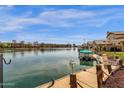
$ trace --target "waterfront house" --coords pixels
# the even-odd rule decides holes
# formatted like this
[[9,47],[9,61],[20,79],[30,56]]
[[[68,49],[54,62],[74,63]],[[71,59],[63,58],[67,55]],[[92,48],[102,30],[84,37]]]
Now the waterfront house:
[[113,44],[109,41],[107,40],[94,40],[93,43],[94,50],[99,51],[109,51],[110,50],[110,46]]
[[114,32],[107,32],[107,37],[106,35],[107,40],[111,42],[112,43],[111,50],[114,49],[118,51],[124,51],[124,31],[118,31]]
[[89,48],[98,52],[99,51],[123,51],[124,53],[124,31],[117,31],[115,32],[107,32],[107,35],[105,40],[100,40],[88,41],[87,43],[88,47],[91,47]]

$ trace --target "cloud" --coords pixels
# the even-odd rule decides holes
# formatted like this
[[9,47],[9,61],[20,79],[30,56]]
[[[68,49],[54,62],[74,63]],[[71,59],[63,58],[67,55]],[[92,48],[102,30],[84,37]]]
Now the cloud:
[[86,34],[82,35],[78,34],[72,35],[62,35],[60,36],[52,34],[40,33],[32,33],[30,32],[26,33],[28,32],[24,32],[22,33],[18,33],[15,38],[16,40],[21,41],[23,40],[27,42],[31,42],[38,41],[40,43],[44,42],[45,43],[65,43],[65,44],[69,43],[73,44],[71,43],[81,44],[85,41],[83,40],[86,40],[91,36]]
[[2,6],[1,4],[0,9],[1,10],[7,10],[5,11],[3,12],[5,12],[8,10],[10,10],[14,8],[14,6],[10,5],[4,5]]
[[40,41],[40,43],[43,42],[50,42],[51,40],[50,39],[56,36],[52,35],[50,35],[43,33],[39,33],[25,32],[19,32],[18,34],[17,32],[15,39],[19,41],[23,41],[22,40],[29,42],[28,41],[32,42],[36,41]]
[[83,27],[86,26],[101,27],[108,23],[109,21],[118,17],[118,18],[123,19],[124,13],[121,13],[124,11],[122,11],[123,9],[114,8],[104,9],[103,11],[91,10],[84,10],[71,8],[69,9],[58,9],[43,11],[39,13],[39,14],[35,16],[30,16],[34,14],[33,13],[32,11],[28,11],[21,16],[13,16],[6,12],[10,12],[15,7],[11,6],[7,6],[5,7],[1,6],[0,9],[0,10],[5,11],[3,17],[1,13],[0,11],[0,15],[1,14],[0,21],[0,29],[1,33],[11,31],[17,31],[27,29],[31,27],[29,26],[42,25],[40,26],[45,25],[55,28],[58,27],[69,27],[67,28],[73,27],[71,28],[81,26]]
[[97,27],[101,27],[103,26],[112,20],[117,18],[120,19],[124,19],[123,15],[124,17],[123,9],[117,7],[115,8],[111,8],[111,7],[106,9],[100,10],[89,10],[73,9],[69,9],[57,10],[47,11],[40,13],[39,18],[43,19],[45,20],[44,24],[55,27],[71,27],[86,26]]
[[[63,10],[56,10],[41,12],[39,15],[32,17],[29,16],[33,13],[29,11],[25,14],[23,15],[25,16],[12,16],[6,13],[6,16],[2,16],[0,19],[0,25],[1,23],[0,28],[2,34],[2,32],[15,31],[22,30],[29,27],[29,26],[36,25],[47,25],[53,27],[71,27],[73,26],[73,22],[72,24],[69,20],[78,19],[82,17],[83,18],[89,17],[90,16],[94,14],[92,12],[84,11],[73,9],[67,9]],[[5,9],[6,8],[1,9],[4,11]]]
[[[63,29],[69,30],[78,31],[80,27],[81,30],[82,28],[82,33],[85,32],[84,28],[87,29],[94,27],[97,28],[101,28],[110,22],[114,20],[122,20],[124,19],[123,15],[124,16],[123,8],[117,8],[119,7],[111,8],[111,7],[100,10],[90,10],[73,8],[63,9],[51,8],[51,6],[45,7],[46,8],[42,11],[38,10],[40,11],[36,14],[35,15],[35,10],[32,10],[30,9],[23,12],[21,10],[22,14],[12,14],[14,8],[15,11],[19,11],[15,9],[17,8],[13,6],[1,6],[0,9],[0,33],[16,32],[16,35],[18,36],[14,37],[18,40],[22,40],[33,41],[37,40],[45,42],[58,42],[56,43],[63,42],[67,42],[65,43],[72,42],[79,42],[79,43],[83,42],[83,38],[89,38],[93,36],[89,34],[86,35],[86,34],[83,35],[71,33],[73,34],[69,36],[66,35],[66,32],[64,36],[61,36],[61,33]],[[47,34],[44,33],[46,32],[49,32],[58,31],[60,32],[60,35],[59,36]],[[33,33],[29,33],[32,29],[30,28],[34,27],[36,28]],[[34,32],[36,31],[41,33],[42,34],[36,33]],[[43,6],[39,6],[37,7],[41,7]],[[39,28],[36,27],[39,26]],[[26,32],[28,33],[23,33]],[[76,29],[73,29],[74,28]]]
[[46,18],[52,17],[53,18],[67,19],[77,18],[75,19],[80,18],[85,18],[93,16],[95,14],[91,11],[86,11],[75,9],[62,9],[64,10],[59,10],[47,11],[40,14],[41,17]]
[[68,39],[72,39],[75,40],[79,39],[82,40],[87,38],[87,35],[86,35],[74,34],[76,35],[71,35],[67,36]]

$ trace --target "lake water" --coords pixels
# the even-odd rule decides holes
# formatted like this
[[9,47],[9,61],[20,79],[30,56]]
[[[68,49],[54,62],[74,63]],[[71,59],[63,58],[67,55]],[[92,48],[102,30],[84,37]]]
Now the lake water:
[[69,63],[72,58],[74,60],[76,64],[74,69],[75,71],[79,71],[82,68],[89,68],[85,66],[80,66],[79,60],[78,57],[78,53],[77,49],[47,49],[45,50],[35,50],[31,51],[11,52],[3,53],[3,54],[7,61],[10,59],[12,60],[11,64],[7,65],[4,64],[4,87],[8,87],[23,88],[28,88],[37,87],[37,86],[45,83],[51,81],[51,79],[57,79],[64,76],[68,75],[71,73],[71,69]]

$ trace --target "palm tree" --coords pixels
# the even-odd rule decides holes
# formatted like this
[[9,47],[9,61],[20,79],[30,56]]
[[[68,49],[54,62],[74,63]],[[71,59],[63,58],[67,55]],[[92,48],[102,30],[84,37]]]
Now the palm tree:
[[20,41],[21,48],[25,48],[25,41]]
[[27,46],[28,48],[32,48],[32,43],[30,42],[28,42]]
[[12,40],[12,44],[13,48],[16,48],[16,40]]
[[43,48],[45,44],[43,42],[42,44],[41,42],[40,47]]
[[33,45],[35,48],[38,47],[39,44],[38,41],[35,41],[33,44]]

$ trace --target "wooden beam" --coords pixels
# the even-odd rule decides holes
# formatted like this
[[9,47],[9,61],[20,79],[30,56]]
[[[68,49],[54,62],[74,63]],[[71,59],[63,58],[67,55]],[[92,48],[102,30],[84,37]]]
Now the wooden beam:
[[70,74],[70,88],[77,88],[77,83],[76,74]]
[[110,74],[112,72],[112,68],[110,64],[107,65],[108,73]]
[[102,81],[103,83],[103,75],[102,66],[100,65],[96,65],[96,69],[97,79],[98,88],[102,88],[103,84]]

